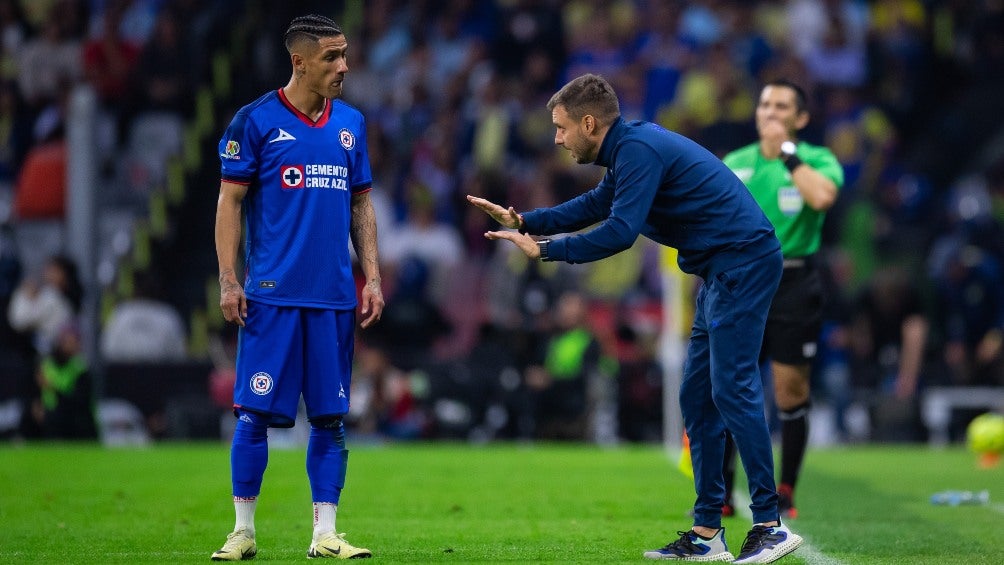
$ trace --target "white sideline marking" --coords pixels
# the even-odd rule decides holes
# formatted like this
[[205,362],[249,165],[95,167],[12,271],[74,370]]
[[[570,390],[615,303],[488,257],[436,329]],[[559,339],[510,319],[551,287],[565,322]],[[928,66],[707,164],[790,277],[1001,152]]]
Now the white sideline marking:
[[[803,537],[803,543],[799,548],[789,555],[798,557],[804,559],[805,563],[813,565],[846,565],[845,563],[833,557],[826,555],[813,546],[806,537],[801,532],[794,531]],[[735,492],[734,496],[736,503],[736,510],[747,518],[752,519],[752,515],[749,509],[751,501],[745,492]]]

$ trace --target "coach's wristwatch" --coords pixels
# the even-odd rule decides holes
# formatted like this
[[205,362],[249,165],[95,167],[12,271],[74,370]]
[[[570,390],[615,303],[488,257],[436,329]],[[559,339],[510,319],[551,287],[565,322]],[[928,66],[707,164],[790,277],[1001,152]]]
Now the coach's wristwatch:
[[549,261],[548,252],[548,248],[550,240],[546,239],[542,239],[537,241],[537,243],[540,255],[539,258],[542,261]]
[[785,140],[781,145],[781,159],[786,168],[792,173],[802,163],[801,159],[796,155],[797,147],[795,143],[789,140]]

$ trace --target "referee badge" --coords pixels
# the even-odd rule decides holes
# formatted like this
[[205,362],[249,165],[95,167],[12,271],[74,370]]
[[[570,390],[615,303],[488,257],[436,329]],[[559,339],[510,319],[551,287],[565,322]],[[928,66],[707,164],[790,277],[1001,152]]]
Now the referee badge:
[[354,148],[355,142],[355,137],[353,133],[347,129],[344,128],[339,131],[339,140],[341,144],[346,150],[350,150]]

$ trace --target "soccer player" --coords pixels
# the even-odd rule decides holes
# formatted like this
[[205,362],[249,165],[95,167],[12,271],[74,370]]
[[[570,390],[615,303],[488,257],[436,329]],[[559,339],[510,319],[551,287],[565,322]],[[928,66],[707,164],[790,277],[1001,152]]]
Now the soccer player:
[[[762,350],[771,360],[775,402],[781,426],[781,471],[778,491],[781,517],[795,518],[794,491],[808,441],[808,414],[810,406],[810,369],[817,350],[817,339],[821,332],[823,301],[822,284],[815,256],[819,248],[825,213],[835,202],[844,177],[841,165],[830,149],[799,141],[797,135],[809,122],[806,96],[802,88],[789,80],[779,79],[766,84],[761,91],[755,117],[759,140],[729,153],[722,160],[746,185],[775,228],[784,259],[782,279],[769,311]],[[726,498],[724,513],[732,512],[731,494],[734,472],[734,445],[730,438],[727,446],[725,466]]]
[[[557,206],[520,213],[481,198],[468,196],[468,200],[507,228],[519,231],[487,231],[486,238],[510,240],[532,259],[577,263],[602,259],[629,248],[640,234],[678,250],[681,270],[704,278],[698,298],[680,393],[681,410],[691,445],[697,497],[692,528],[661,548],[643,553],[646,558],[694,561],[732,561],[720,520],[725,493],[722,472],[726,428],[733,433],[749,478],[754,521],[735,563],[770,563],[795,550],[803,540],[780,522],[774,480],[771,442],[763,407],[763,393],[757,361],[769,305],[782,274],[782,255],[773,228],[744,185],[719,159],[690,139],[647,122],[623,120],[614,89],[600,76],[585,74],[567,83],[547,102],[556,130],[555,143],[565,148],[579,164],[594,163],[607,168],[597,187]],[[528,234],[545,236],[582,230],[595,225],[592,230],[560,238],[538,240]]]
[[[256,555],[254,515],[268,456],[267,427],[292,427],[302,393],[311,427],[305,463],[313,498],[313,539],[307,557],[359,558],[372,556],[369,550],[352,546],[335,529],[335,516],[346,473],[347,457],[343,419],[348,410],[357,304],[365,329],[379,320],[384,307],[377,253],[377,227],[369,193],[372,181],[362,114],[339,100],[345,75],[347,40],[338,26],[326,17],[312,15],[295,18],[286,30],[285,41],[293,69],[288,85],[265,94],[237,112],[219,144],[222,173],[215,232],[221,290],[221,306],[225,319],[240,325],[234,403],[237,423],[230,452],[236,524],[223,547],[212,555],[213,560],[248,560]],[[350,237],[366,279],[357,302],[349,245]],[[236,275],[242,207],[245,217],[245,274]]]

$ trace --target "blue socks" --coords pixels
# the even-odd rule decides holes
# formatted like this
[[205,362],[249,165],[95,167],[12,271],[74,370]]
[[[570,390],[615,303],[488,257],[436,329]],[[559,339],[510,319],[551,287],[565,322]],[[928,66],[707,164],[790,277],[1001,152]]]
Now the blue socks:
[[307,472],[311,488],[313,502],[337,504],[345,481],[348,451],[345,447],[345,438],[344,427],[340,418],[321,425],[312,423],[307,450],[306,462]]
[[[314,502],[337,504],[345,481],[347,466],[348,451],[345,447],[345,433],[342,421],[337,419],[318,426],[312,423],[307,450],[306,467]],[[254,498],[260,494],[263,477],[268,460],[267,421],[264,417],[241,410],[234,434],[231,452],[231,466],[233,489],[233,496],[243,498]]]
[[233,437],[231,453],[231,466],[233,489],[233,496],[244,498],[257,497],[260,493],[263,477],[268,461],[267,428],[266,418],[241,410]]

